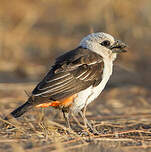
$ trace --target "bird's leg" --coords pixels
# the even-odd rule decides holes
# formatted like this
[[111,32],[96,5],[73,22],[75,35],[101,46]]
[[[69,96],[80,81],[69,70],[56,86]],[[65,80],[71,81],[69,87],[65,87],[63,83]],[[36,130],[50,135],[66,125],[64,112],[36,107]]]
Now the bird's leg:
[[82,118],[84,120],[84,124],[87,128],[88,126],[94,134],[99,134],[99,133],[91,124],[87,119],[82,110],[79,112],[79,113]]
[[87,119],[85,115],[86,115],[86,109],[88,100],[91,96],[93,93],[93,91],[88,97],[86,101],[83,109],[82,110],[81,109],[79,113],[82,118],[84,121],[84,123],[85,127],[89,127],[94,134],[100,134],[98,132],[91,124]]
[[62,109],[64,120],[65,118],[67,128],[71,129],[71,128],[69,120],[69,111],[65,109]]
[[91,130],[92,128],[92,126],[87,119],[83,112],[84,111],[80,111],[79,113],[82,118],[84,122],[85,127],[87,127],[88,126]]

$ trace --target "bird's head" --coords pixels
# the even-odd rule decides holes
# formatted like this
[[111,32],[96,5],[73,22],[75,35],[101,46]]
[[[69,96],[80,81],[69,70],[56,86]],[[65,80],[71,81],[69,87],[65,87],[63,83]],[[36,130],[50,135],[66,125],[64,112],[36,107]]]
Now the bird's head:
[[82,39],[80,43],[80,46],[84,48],[90,49],[90,50],[95,52],[99,54],[103,57],[105,58],[112,57],[114,61],[114,58],[115,60],[117,54],[119,53],[126,52],[125,47],[126,49],[127,45],[121,41],[120,40],[116,40],[110,35],[106,33],[100,32],[98,33],[94,33],[90,34]]

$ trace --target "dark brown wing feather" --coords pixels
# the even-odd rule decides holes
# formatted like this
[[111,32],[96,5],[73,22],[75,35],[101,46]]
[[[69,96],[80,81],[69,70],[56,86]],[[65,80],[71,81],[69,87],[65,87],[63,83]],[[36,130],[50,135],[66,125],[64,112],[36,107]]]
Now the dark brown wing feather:
[[63,55],[56,59],[56,63],[55,64],[52,68],[47,74],[44,78],[36,87],[32,92],[33,96],[47,97],[50,99],[55,100],[59,100],[63,98],[65,98],[81,91],[87,88],[92,85],[97,86],[102,79],[102,75],[104,64],[101,56],[87,49],[85,49],[80,47],[67,53]]

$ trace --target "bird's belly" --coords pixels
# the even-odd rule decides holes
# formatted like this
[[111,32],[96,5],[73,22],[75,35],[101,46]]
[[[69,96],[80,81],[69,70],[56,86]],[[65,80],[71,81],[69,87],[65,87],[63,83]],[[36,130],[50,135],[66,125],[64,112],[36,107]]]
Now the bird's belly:
[[104,88],[105,86],[105,82],[101,82],[97,87],[92,87],[92,86],[88,88],[87,89],[82,91],[78,93],[76,99],[75,97],[74,102],[72,106],[72,111],[73,113],[77,113],[83,108],[84,108],[85,105],[87,105],[97,98],[100,94]]
[[74,99],[74,103],[72,105],[72,111],[73,113],[77,113],[86,105],[84,104],[89,104],[90,102],[90,98],[89,100],[90,96],[92,99],[91,95],[92,97],[92,89],[93,87],[92,86],[78,93],[76,98]]
[[108,67],[107,65],[103,73],[103,78],[101,82],[98,86],[95,87],[91,86],[88,88],[78,93],[76,98],[74,99],[74,103],[72,105],[72,112],[74,113],[78,113],[83,107],[84,109],[84,106],[89,104],[90,103],[100,95],[100,94],[103,90],[110,77],[112,73],[112,65],[108,64],[110,65]]

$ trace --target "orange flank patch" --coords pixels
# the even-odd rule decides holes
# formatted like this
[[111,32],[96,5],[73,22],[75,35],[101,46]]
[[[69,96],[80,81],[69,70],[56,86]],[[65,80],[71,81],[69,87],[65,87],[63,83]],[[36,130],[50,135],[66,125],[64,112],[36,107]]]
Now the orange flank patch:
[[67,98],[63,99],[59,101],[54,101],[46,103],[43,103],[35,106],[38,108],[41,107],[47,107],[52,106],[53,107],[62,106],[66,107],[70,106],[73,102],[74,98],[78,95],[75,94]]
[[54,106],[55,107],[60,105],[60,102],[59,101],[56,101],[52,102],[44,103],[36,105],[37,108],[41,107],[45,108],[44,107]]

